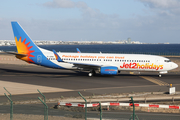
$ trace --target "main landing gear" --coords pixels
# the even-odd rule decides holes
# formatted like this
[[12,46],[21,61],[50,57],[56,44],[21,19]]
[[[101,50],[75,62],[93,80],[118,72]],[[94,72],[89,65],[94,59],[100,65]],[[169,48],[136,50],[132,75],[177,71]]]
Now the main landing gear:
[[159,77],[161,77],[161,74],[159,74]]
[[88,75],[90,77],[96,74],[95,70],[91,70]]

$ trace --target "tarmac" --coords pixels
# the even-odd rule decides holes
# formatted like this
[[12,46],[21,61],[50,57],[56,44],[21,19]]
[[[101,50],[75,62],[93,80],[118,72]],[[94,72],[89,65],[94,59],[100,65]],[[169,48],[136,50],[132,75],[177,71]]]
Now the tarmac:
[[[119,93],[119,94],[123,93],[146,92],[169,92],[169,85],[171,84],[176,87],[176,91],[180,91],[180,83],[179,79],[180,75],[179,68],[176,69],[167,74],[163,75],[160,79],[156,73],[148,73],[134,74],[127,72],[123,72],[116,76],[105,76],[97,75],[92,77],[88,77],[86,72],[79,72],[67,70],[55,69],[47,68],[27,63],[23,61],[19,60],[12,55],[0,55],[0,96],[4,96],[4,91],[5,93],[4,87],[13,94],[17,96],[16,98],[27,98],[24,96],[30,96],[30,98],[37,98],[38,93],[37,90],[38,89],[48,97],[46,98],[55,98],[63,96],[64,97],[74,97],[79,96],[78,93],[79,92],[83,93],[83,95],[87,96],[107,94]],[[179,64],[179,57],[171,57],[172,61],[173,61]]]

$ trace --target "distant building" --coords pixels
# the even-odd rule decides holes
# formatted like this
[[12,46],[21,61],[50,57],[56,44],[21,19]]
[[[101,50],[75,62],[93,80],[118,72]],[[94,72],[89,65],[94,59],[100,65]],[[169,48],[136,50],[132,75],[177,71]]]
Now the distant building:
[[131,44],[131,38],[128,38],[127,40],[127,44]]

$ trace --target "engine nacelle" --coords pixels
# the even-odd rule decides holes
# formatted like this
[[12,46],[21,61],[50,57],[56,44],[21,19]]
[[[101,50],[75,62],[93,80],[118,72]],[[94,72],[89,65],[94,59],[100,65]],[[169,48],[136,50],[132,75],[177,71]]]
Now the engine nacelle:
[[101,75],[117,75],[118,71],[118,68],[113,66],[107,66],[105,67],[101,67],[100,71]]

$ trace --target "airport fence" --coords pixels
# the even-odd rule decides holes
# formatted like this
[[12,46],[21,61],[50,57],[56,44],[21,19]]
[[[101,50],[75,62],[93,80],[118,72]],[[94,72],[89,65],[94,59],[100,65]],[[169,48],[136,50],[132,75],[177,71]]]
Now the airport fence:
[[[53,106],[50,105],[52,104],[47,104],[45,95],[40,92],[41,91],[37,89],[37,91],[40,93],[36,96],[42,96],[42,98],[40,97],[36,97],[36,102],[32,102],[34,101],[33,98],[30,97],[30,95],[26,95],[21,97],[13,95],[4,87],[5,92],[7,92],[3,94],[5,95],[3,99],[0,100],[4,100],[5,101],[0,101],[0,119],[4,113],[4,117],[8,118],[9,116],[10,120],[25,120],[23,119],[30,120],[32,119],[37,120],[43,119],[43,115],[44,116],[44,120],[48,120],[49,116],[48,116],[50,111],[50,115],[51,113],[50,119],[53,120],[52,117],[56,116],[62,116],[63,113],[60,115],[61,114],[59,113],[63,111],[56,111],[56,110],[52,108]],[[87,120],[87,118],[89,118],[87,114],[87,101],[83,95],[79,92],[77,93],[84,99],[85,103],[85,107],[81,107],[81,108],[86,110],[84,110],[84,117],[81,111],[81,117],[79,118]],[[99,101],[98,105],[99,117],[100,120],[102,120],[103,113],[103,109],[101,106],[102,103]],[[24,98],[31,99],[30,102],[26,101],[19,104],[22,98],[24,101]],[[134,115],[135,108],[134,103],[132,98],[133,106],[133,115],[132,118],[135,118],[133,117],[135,114]],[[68,112],[64,112],[65,114],[65,116],[71,117],[73,116],[68,116]],[[19,102],[13,102],[17,100],[18,98]],[[38,103],[38,98],[41,101],[39,102]],[[11,110],[10,111],[10,112],[7,111]],[[67,118],[66,118],[67,120],[69,119]],[[2,96],[0,97],[1,98],[2,98]],[[50,107],[47,106],[52,106]],[[78,115],[73,115],[76,116]],[[57,119],[56,117],[55,119]],[[64,119],[63,117],[62,119]],[[57,103],[56,104],[57,106]],[[55,105],[54,106],[55,108]],[[7,114],[8,113],[10,114]],[[130,119],[130,116],[129,117]]]
[[[103,114],[103,110],[105,110],[103,106],[106,106],[107,110],[109,110],[109,106],[122,106],[131,107],[133,111],[131,117],[130,115],[123,118],[131,119],[135,120],[134,119],[138,120],[138,118],[136,114],[135,113],[135,107],[150,107],[148,108],[155,107],[163,108],[176,109],[180,109],[180,106],[176,106],[156,105],[140,104],[134,103],[133,97],[129,98],[132,99],[127,103],[118,103],[120,102],[114,103],[101,103],[100,101],[96,104],[90,104],[92,105],[87,104],[87,100],[85,99],[88,97],[84,97],[79,91],[78,93],[84,100],[84,104],[66,103],[64,104],[68,107],[76,106],[81,109],[76,109],[79,110],[83,110],[80,112],[74,112],[72,116],[71,113],[73,111],[69,111],[63,110],[67,108],[62,107],[63,104],[60,104],[62,108],[63,109],[58,110],[59,109],[53,109],[58,107],[57,100],[54,101],[56,102],[49,103],[47,103],[47,100],[44,94],[40,92],[41,91],[37,89],[37,93],[38,93],[34,98],[30,95],[19,96],[15,95],[11,95],[10,91],[8,91],[4,86],[4,89],[6,93],[4,93],[4,96],[0,96],[0,113],[2,114],[9,113],[8,116],[9,118],[10,116],[10,120],[25,120],[23,119],[29,120],[33,119],[34,120],[39,120],[44,118],[44,120],[52,120],[59,119],[58,116],[74,117],[83,119],[87,120],[87,118],[90,118],[90,114],[87,112],[87,108],[91,107],[91,108],[95,107],[97,108],[99,112],[97,116],[95,117],[98,118],[98,116],[100,120],[102,120],[103,116],[107,114]],[[48,100],[48,102],[52,101]],[[1,119],[2,115],[0,115]],[[62,118],[63,120],[66,118]],[[63,98],[62,95],[61,98]],[[18,100],[19,102],[16,101]],[[80,114],[79,116],[77,115]],[[16,116],[19,115],[21,116]]]

